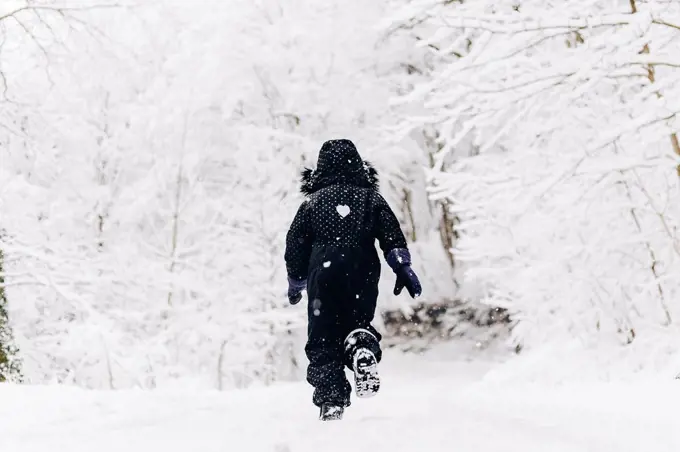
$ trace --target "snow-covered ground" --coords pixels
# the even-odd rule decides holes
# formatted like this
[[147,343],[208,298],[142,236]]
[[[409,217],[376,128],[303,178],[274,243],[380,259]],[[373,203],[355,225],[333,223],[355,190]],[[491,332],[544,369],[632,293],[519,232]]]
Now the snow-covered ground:
[[482,452],[486,451],[595,452],[680,452],[680,430],[676,414],[680,391],[680,384],[672,379],[667,384],[621,383],[583,383],[557,386],[496,384],[485,381],[484,376],[491,364],[480,361],[433,361],[432,357],[404,356],[388,352],[383,367],[383,389],[377,398],[354,401],[341,422],[322,423],[316,419],[317,411],[310,403],[311,391],[305,383],[280,384],[274,387],[222,392],[162,391],[119,391],[97,392],[57,386],[0,386],[0,451],[5,452],[110,452],[192,451],[201,452],[258,451],[276,452],[341,451],[433,451]]

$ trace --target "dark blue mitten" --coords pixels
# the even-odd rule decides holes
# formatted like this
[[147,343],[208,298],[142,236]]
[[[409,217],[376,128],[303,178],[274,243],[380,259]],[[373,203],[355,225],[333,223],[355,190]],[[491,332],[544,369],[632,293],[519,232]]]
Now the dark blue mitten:
[[306,279],[300,280],[295,279],[288,276],[288,297],[289,301],[292,305],[296,305],[302,298],[302,291],[306,289],[307,283]]
[[386,255],[386,259],[389,265],[395,273],[397,278],[394,289],[394,294],[399,295],[402,291],[405,286],[411,297],[416,298],[422,294],[422,286],[417,276],[411,267],[411,259],[410,252],[405,248],[394,248]]

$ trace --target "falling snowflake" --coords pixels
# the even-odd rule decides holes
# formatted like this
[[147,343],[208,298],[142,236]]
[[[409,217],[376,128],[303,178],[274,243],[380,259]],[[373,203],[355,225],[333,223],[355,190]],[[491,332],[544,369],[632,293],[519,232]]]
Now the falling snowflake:
[[327,261],[323,263],[323,266],[326,268],[330,267],[331,263],[330,261]]
[[315,309],[313,312],[314,316],[318,316],[320,315],[320,311],[319,309]]

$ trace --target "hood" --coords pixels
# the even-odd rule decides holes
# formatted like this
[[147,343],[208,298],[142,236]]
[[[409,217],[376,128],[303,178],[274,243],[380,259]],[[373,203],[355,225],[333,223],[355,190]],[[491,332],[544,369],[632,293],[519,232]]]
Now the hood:
[[302,179],[301,192],[307,196],[323,188],[338,184],[351,185],[378,190],[378,175],[376,170],[369,162],[362,160],[355,146],[349,139],[325,141],[319,153],[317,168],[314,170],[307,168],[302,172]]

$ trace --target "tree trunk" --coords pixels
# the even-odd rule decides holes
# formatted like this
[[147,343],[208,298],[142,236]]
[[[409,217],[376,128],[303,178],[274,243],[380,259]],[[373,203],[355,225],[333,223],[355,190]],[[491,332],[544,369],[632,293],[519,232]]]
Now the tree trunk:
[[[673,148],[675,154],[679,157],[680,157],[680,143],[676,132],[671,135],[671,141]],[[680,164],[676,166],[676,172],[679,178],[680,176]]]
[[[455,272],[456,268],[456,261],[452,250],[459,238],[455,227],[460,221],[458,217],[449,211],[451,202],[447,199],[435,201],[435,206],[440,210],[439,223],[439,230],[441,242],[446,254],[452,271]],[[434,167],[434,154],[442,148],[436,142],[436,136],[431,136],[425,130],[423,133],[425,139],[430,167]],[[454,279],[455,286],[459,288],[459,283]]]
[[[175,271],[177,260],[177,253],[180,217],[180,208],[182,196],[182,186],[184,158],[184,154],[186,141],[188,117],[185,113],[183,130],[182,132],[180,161],[178,167],[176,181],[176,189],[174,203],[174,209],[172,219],[171,251],[170,256],[169,273],[172,277]],[[173,306],[174,282],[167,296],[167,306]]]
[[[670,135],[671,144],[673,151],[676,155],[676,156],[680,157],[680,144],[676,131]],[[656,81],[656,77],[654,65],[651,64],[646,67],[647,77],[651,84],[654,84]],[[638,12],[636,4],[636,0],[630,0],[631,12],[634,14]],[[642,54],[650,54],[650,48],[648,44],[645,44],[643,48],[640,52]],[[680,178],[680,164],[676,166],[676,173]],[[656,93],[657,97],[661,98],[662,96],[661,92],[657,91]]]

